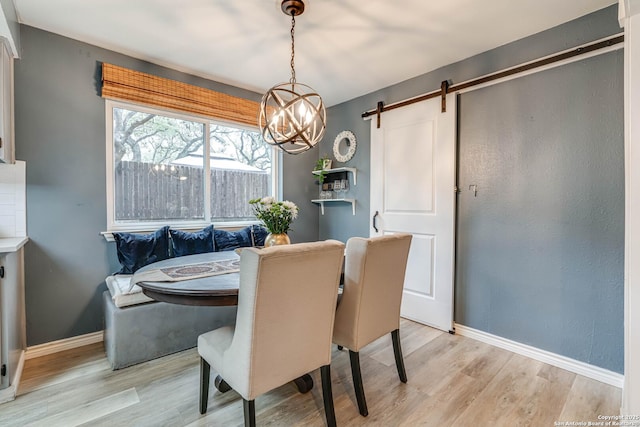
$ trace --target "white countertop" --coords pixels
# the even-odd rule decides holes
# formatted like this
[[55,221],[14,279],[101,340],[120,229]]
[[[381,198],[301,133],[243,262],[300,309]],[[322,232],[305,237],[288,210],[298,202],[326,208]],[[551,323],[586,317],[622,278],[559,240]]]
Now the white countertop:
[[29,238],[27,237],[6,237],[4,238],[0,238],[0,253],[14,252],[19,250],[21,248],[28,242]]

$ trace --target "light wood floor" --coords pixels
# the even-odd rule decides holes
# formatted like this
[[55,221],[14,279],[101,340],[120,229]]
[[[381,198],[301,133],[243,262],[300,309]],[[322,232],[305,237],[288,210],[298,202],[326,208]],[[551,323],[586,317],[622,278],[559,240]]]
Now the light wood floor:
[[[614,415],[619,413],[621,393],[619,389],[468,338],[444,333],[403,319],[401,326],[401,335],[409,383],[399,383],[394,362],[390,336],[376,341],[361,352],[361,363],[369,411],[367,419],[359,416],[352,386],[348,352],[333,350],[332,381],[338,426],[554,426],[554,421],[598,421],[598,415]],[[111,371],[100,343],[26,361],[18,399],[0,406],[0,426],[235,426],[243,423],[241,399],[234,391],[222,395],[212,387],[206,417],[198,413],[199,357],[194,349],[117,371]],[[256,399],[257,424],[264,426],[325,426],[319,372],[313,372],[315,388],[307,394],[299,394],[293,383],[283,386]]]

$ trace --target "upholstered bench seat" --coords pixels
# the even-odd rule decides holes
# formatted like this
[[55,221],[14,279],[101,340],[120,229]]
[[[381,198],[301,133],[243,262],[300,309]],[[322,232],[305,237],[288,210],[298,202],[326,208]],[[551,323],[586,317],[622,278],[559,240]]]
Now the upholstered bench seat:
[[206,252],[234,250],[243,247],[263,245],[268,231],[259,226],[253,225],[236,231],[214,230],[212,225],[199,232],[189,233],[164,227],[151,234],[114,233],[119,259],[123,269],[117,274],[107,277],[105,281],[109,290],[103,293],[104,321],[104,341],[106,356],[114,370],[122,368],[194,347],[199,335],[225,325],[234,325],[237,308],[233,306],[189,306],[157,302],[143,294],[139,285],[129,289],[131,274],[143,266],[159,260]]
[[111,293],[106,290],[103,294],[104,318],[104,342],[106,355],[111,367],[115,370],[191,348],[196,346],[199,335],[222,326],[231,325],[235,322],[236,306],[204,307],[186,306],[161,302],[148,302],[120,307],[116,306]]

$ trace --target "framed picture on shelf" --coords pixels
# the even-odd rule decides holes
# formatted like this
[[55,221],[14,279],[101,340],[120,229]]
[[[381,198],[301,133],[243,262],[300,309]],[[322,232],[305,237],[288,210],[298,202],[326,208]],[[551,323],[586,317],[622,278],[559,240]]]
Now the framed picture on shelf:
[[324,159],[323,162],[323,169],[326,170],[331,169],[332,165],[332,160],[330,159]]

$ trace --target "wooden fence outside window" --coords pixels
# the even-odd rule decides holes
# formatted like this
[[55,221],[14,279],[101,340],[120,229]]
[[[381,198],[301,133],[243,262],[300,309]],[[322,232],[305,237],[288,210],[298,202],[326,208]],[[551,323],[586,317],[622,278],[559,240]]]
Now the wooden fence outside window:
[[[126,161],[120,161],[116,167],[115,174],[115,221],[199,220],[204,219],[204,188],[203,169],[199,167],[176,165],[157,165],[149,163]],[[264,172],[216,169],[211,169],[211,221],[247,220],[255,218],[248,200],[261,197],[271,194],[270,175]]]

